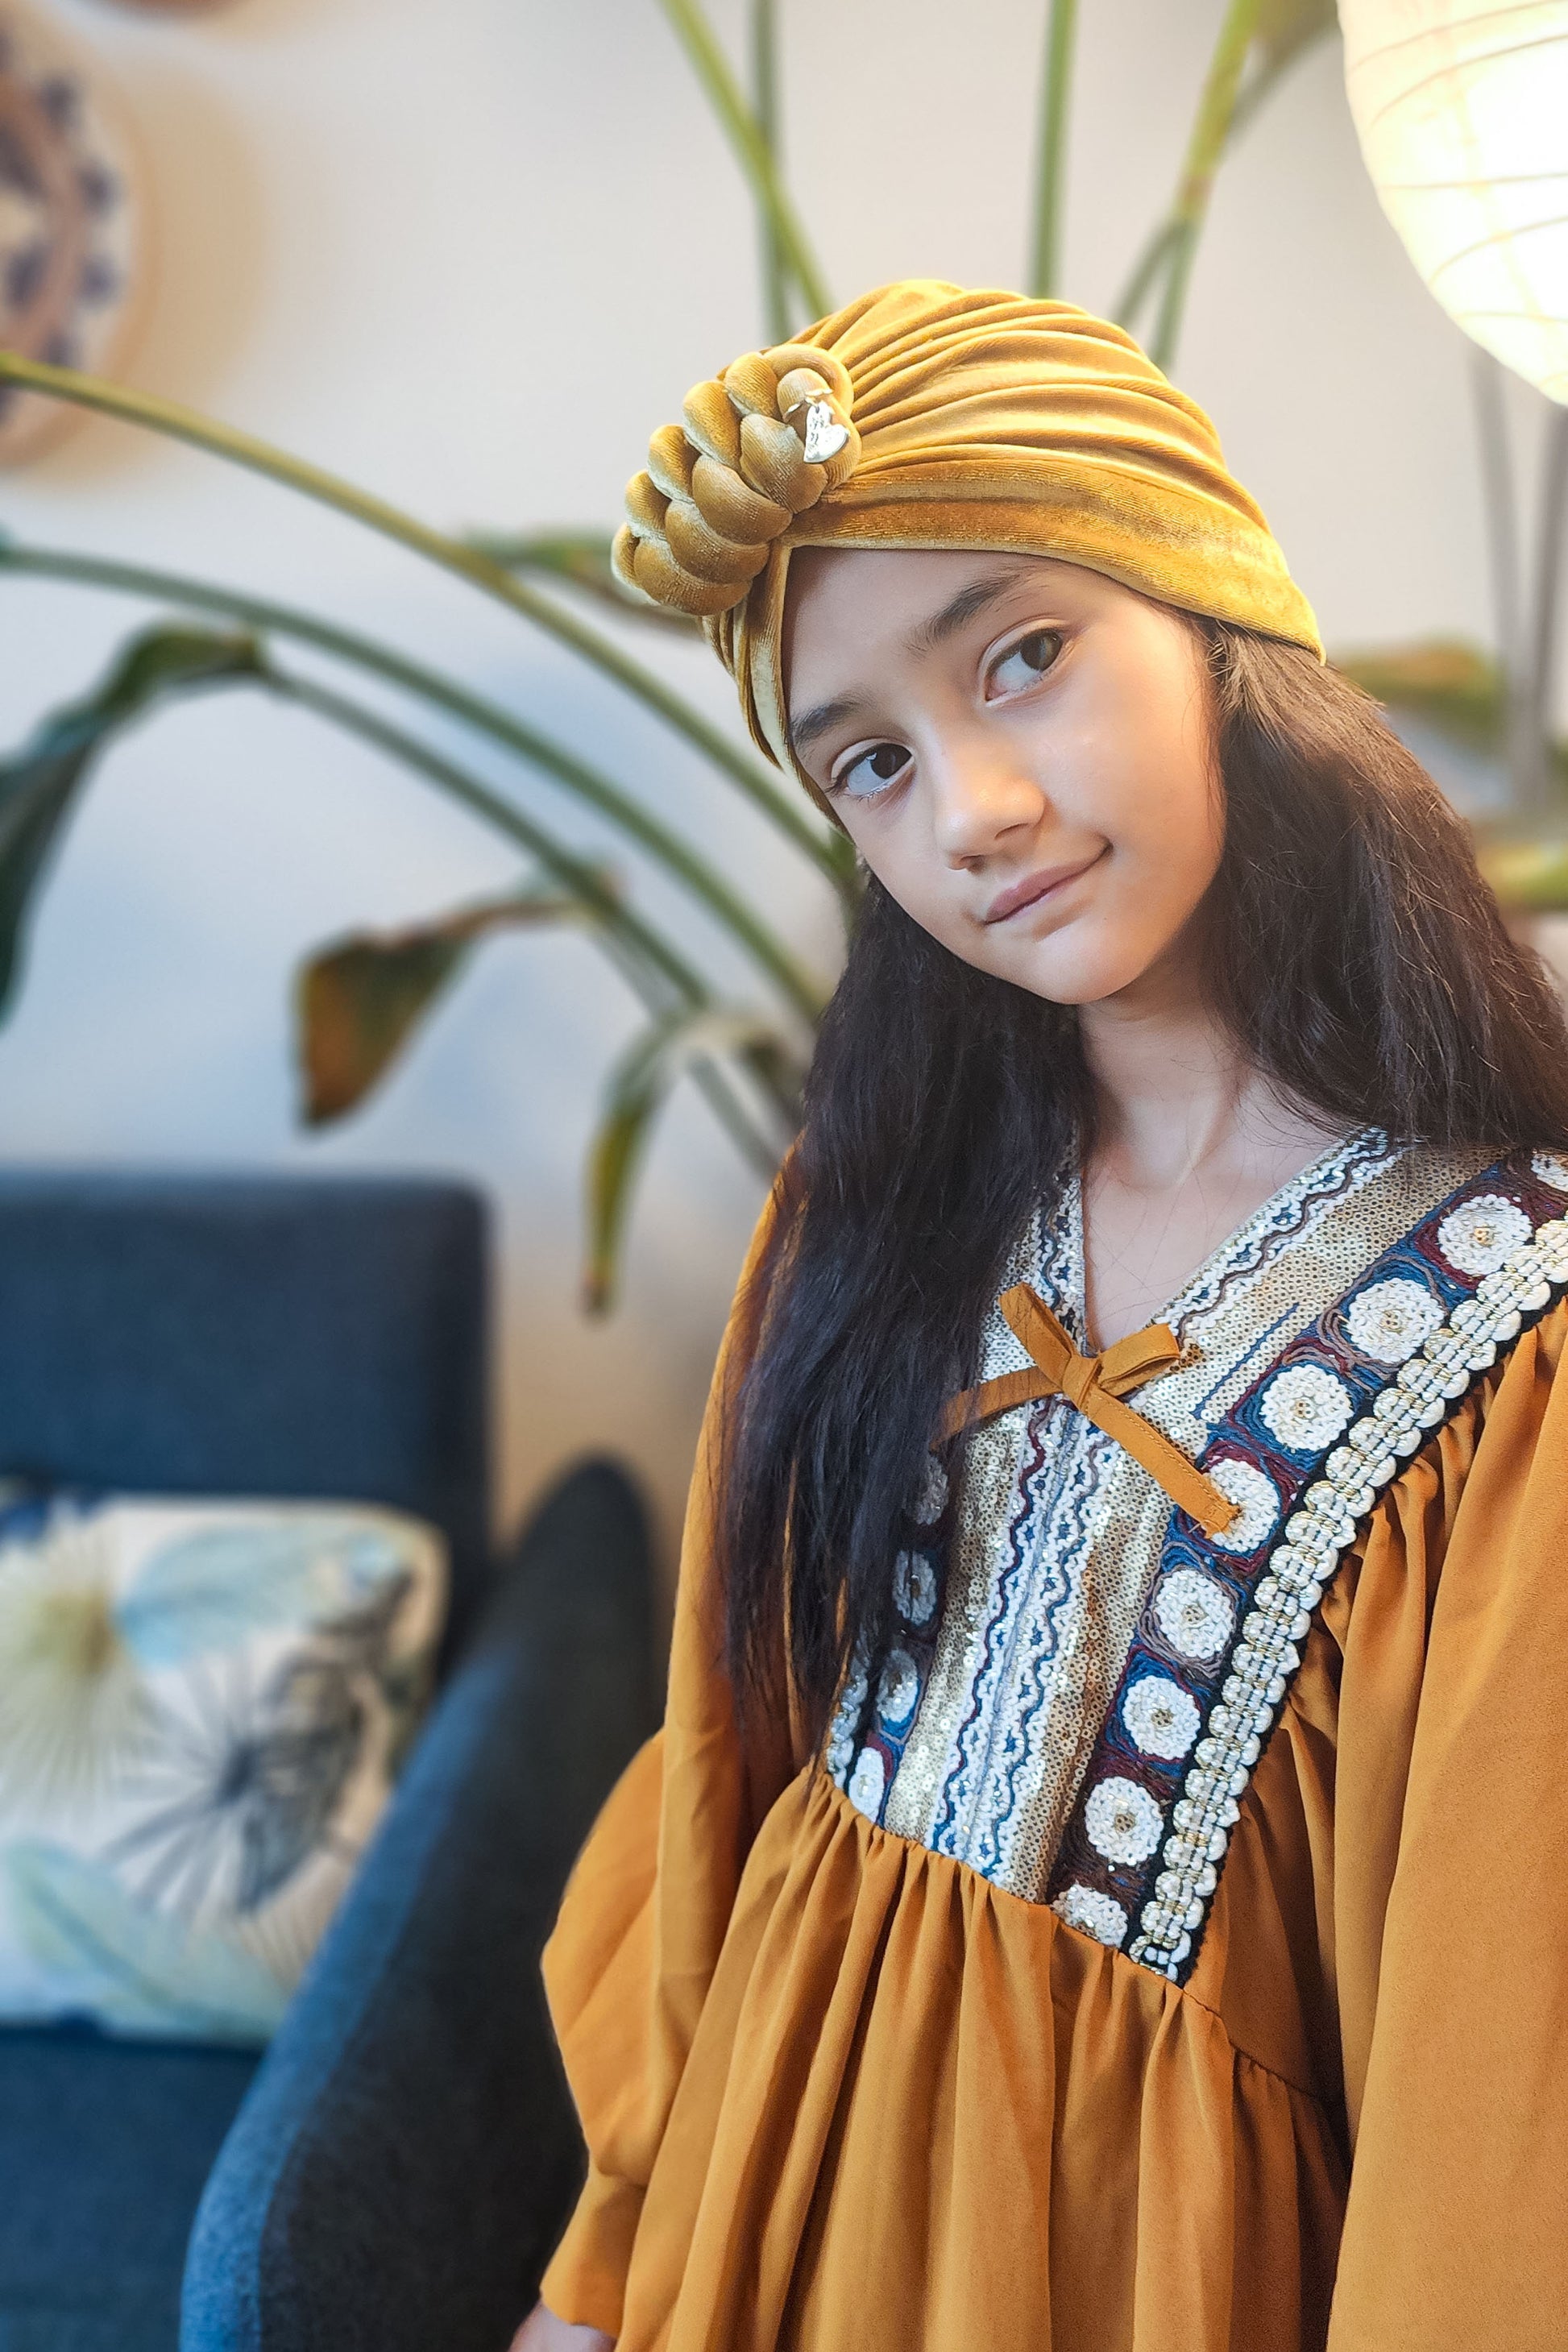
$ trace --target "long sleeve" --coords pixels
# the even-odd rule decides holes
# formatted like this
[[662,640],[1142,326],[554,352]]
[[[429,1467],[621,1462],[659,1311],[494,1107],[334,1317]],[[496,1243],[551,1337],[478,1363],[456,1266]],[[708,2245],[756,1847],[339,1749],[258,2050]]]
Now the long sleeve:
[[619,2334],[625,2282],[646,2188],[699,2025],[750,1845],[764,1815],[804,1761],[791,1724],[751,1724],[742,1740],[723,1659],[723,1606],[713,1559],[722,1416],[759,1312],[756,1286],[777,1213],[777,1185],[753,1233],[709,1392],[684,1521],[665,1725],[634,1759],[609,1798],[575,1865],[542,1960],[547,1997],[591,2157],[587,2186],[542,2284],[545,2303],[563,2318]]
[[1334,1800],[1333,1940],[1352,2165],[1329,2340],[1331,2352],[1548,2352],[1568,2341],[1568,1382],[1559,1374],[1568,1312],[1561,1307],[1529,1334],[1399,1483],[1373,1524],[1354,1580],[1336,1598],[1342,1654]]

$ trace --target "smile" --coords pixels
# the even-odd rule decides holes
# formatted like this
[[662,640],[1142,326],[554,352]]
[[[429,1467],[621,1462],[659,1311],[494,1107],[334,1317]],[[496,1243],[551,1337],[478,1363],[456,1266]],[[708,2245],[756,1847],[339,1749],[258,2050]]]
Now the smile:
[[998,923],[1037,904],[1091,868],[1105,853],[1104,848],[1090,857],[1040,871],[1021,880],[998,895],[981,919],[987,927]]

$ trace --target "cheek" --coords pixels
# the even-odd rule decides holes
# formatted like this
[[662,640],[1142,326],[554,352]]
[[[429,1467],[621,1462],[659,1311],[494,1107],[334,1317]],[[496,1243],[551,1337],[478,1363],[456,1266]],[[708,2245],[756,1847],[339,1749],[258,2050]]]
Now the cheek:
[[1183,901],[1189,912],[1211,883],[1222,856],[1224,834],[1223,812],[1219,797],[1205,780],[1199,779],[1190,790],[1173,790],[1143,804],[1132,823],[1122,846],[1130,880],[1135,871],[1139,888],[1160,904],[1173,907]]
[[963,908],[963,894],[955,887],[954,877],[937,853],[925,829],[918,824],[856,827],[851,837],[868,871],[909,918],[934,940],[963,961],[1012,977],[997,961],[988,934],[979,930]]
[[1194,906],[1215,873],[1224,845],[1223,805],[1197,713],[1189,707],[1168,715],[1163,725],[1132,729],[1121,746],[1122,756],[1100,771],[1099,821],[1111,844],[1121,877],[1152,903],[1165,908],[1184,899]]
[[1012,950],[1008,975],[1057,1002],[1089,1003],[1130,987],[1162,959],[1197,910],[1217,871],[1225,844],[1223,803],[1208,769],[1205,745],[1173,729],[1152,733],[1136,746],[1136,755],[1095,769],[1074,814],[1104,835],[1111,851],[1080,917],[1025,950]]
[[911,919],[945,943],[953,944],[948,934],[953,924],[952,877],[942,867],[930,841],[917,825],[850,826],[851,837],[868,871]]

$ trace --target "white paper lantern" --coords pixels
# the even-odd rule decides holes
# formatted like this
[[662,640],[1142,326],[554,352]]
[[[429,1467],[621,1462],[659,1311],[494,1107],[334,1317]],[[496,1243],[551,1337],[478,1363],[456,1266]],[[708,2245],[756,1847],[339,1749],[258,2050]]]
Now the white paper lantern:
[[1350,105],[1365,162],[1384,208],[1433,295],[1465,332],[1553,399],[1568,405],[1568,0],[1339,0]]

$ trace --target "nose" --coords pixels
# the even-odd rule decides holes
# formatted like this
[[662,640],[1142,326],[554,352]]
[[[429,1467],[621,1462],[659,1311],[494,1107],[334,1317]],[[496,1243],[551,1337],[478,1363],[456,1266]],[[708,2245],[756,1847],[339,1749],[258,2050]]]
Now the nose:
[[990,734],[949,740],[928,751],[926,761],[935,845],[949,863],[959,866],[984,859],[1009,844],[1013,832],[1035,832],[1049,803],[1042,784],[1017,763],[1016,748]]

